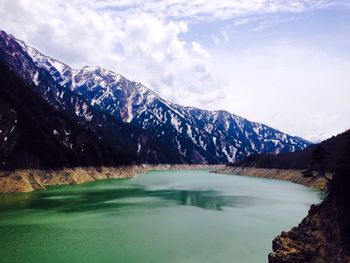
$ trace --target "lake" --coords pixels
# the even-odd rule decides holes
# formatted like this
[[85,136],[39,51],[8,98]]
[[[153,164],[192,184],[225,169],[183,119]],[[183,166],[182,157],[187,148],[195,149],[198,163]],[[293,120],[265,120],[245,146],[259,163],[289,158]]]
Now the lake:
[[154,171],[129,179],[106,180],[76,185],[51,187],[47,190],[29,193],[7,194],[0,194],[0,263],[28,263],[32,262],[71,263],[79,262],[116,263],[140,262],[145,263],[183,262],[194,263],[222,263],[233,262],[242,263],[267,262],[267,255],[271,251],[272,239],[281,232],[297,225],[307,213],[311,204],[320,202],[318,190],[284,181],[260,178],[215,174],[205,170],[192,171]]

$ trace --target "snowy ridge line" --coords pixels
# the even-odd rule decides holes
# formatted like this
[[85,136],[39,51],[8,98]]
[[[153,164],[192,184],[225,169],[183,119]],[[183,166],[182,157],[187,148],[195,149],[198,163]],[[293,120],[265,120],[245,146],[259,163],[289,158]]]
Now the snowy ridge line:
[[[31,75],[33,83],[37,85],[40,80],[38,68],[47,71],[58,84],[83,96],[89,104],[109,114],[119,120],[130,123],[145,130],[150,134],[169,144],[190,162],[224,163],[240,160],[251,154],[262,153],[274,153],[296,151],[304,149],[311,143],[298,137],[294,137],[260,123],[252,122],[244,118],[222,110],[212,111],[191,107],[182,106],[165,100],[157,94],[140,83],[132,81],[110,70],[95,66],[86,66],[80,69],[73,69],[65,64],[49,57],[20,41],[12,37],[32,59],[37,67]],[[87,121],[90,117],[85,107],[76,108],[76,113],[84,116]],[[57,97],[63,95],[57,93]]]

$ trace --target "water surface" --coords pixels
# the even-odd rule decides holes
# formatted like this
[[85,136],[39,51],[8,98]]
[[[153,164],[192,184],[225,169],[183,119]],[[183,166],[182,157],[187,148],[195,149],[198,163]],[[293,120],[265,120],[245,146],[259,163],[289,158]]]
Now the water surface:
[[155,263],[174,262],[205,263],[222,263],[233,262],[242,263],[267,262],[267,255],[271,250],[271,242],[277,234],[294,226],[306,215],[310,205],[319,202],[317,190],[283,181],[259,178],[213,174],[206,171],[154,171],[131,179],[115,180],[106,180],[71,186],[56,186],[39,192],[0,195],[0,262],[13,263],[50,262],[55,263],[100,262],[126,263],[130,262]]

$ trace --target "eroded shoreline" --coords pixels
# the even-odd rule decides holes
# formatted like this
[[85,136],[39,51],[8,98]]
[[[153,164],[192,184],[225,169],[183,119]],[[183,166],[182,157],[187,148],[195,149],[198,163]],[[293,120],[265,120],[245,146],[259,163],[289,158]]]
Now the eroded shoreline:
[[270,169],[250,167],[234,167],[224,166],[226,167],[218,168],[213,172],[218,173],[236,175],[252,176],[256,177],[277,179],[284,180],[310,187],[320,188],[321,189],[325,189],[327,183],[325,179],[321,177],[313,178],[304,178],[302,175],[303,170],[291,169]]
[[[35,170],[31,169],[8,172],[0,171],[0,193],[29,192],[37,190],[45,190],[46,186],[57,185],[77,184],[99,180],[113,178],[127,178],[135,176],[140,173],[147,172],[153,170],[184,170],[207,169],[211,170],[215,173],[240,175],[287,180],[296,183],[311,187],[325,188],[326,183],[323,179],[303,178],[300,170],[272,169],[266,169],[247,167],[228,167],[221,165],[136,165],[132,166],[110,167],[95,168],[91,167],[66,168],[58,170]],[[335,255],[343,260],[344,256],[340,251],[332,252],[335,245],[328,245],[334,243],[339,237],[337,225],[333,225],[334,232],[330,231],[330,228],[325,226],[330,225],[330,221],[322,213],[332,210],[330,208],[324,209],[325,204],[313,206],[300,225],[287,232],[284,232],[275,238],[273,242],[273,251],[269,256],[269,262],[273,263],[286,262],[297,262],[294,260],[303,260],[311,258],[319,259],[320,255],[318,253],[320,249],[327,252],[328,257],[331,258]]]
[[[284,231],[275,238],[272,243],[272,251],[268,257],[268,263],[275,263],[313,262],[336,262],[334,263],[350,262],[350,257],[349,252],[342,241],[341,227],[338,219],[342,217],[339,209],[336,204],[334,198],[327,198],[317,205],[312,205],[308,213],[299,225],[287,231]],[[302,177],[303,170],[277,169],[267,169],[251,167],[225,167],[214,172],[219,173],[241,175],[285,180],[310,187],[316,187],[322,189],[326,189],[326,180],[323,178],[306,178]]]
[[105,179],[118,178],[127,178],[135,176],[140,173],[147,172],[153,170],[183,170],[210,169],[215,173],[250,176],[284,180],[310,187],[325,189],[326,185],[326,180],[322,178],[306,178],[302,177],[302,170],[280,169],[269,169],[250,167],[230,167],[222,165],[197,165],[179,164],[175,165],[167,164],[159,165],[139,165],[112,167],[86,167],[64,168],[56,170],[20,169],[13,171],[0,171],[0,193],[29,192],[37,190],[45,190],[46,186],[55,185],[77,184]]
[[37,190],[45,190],[46,186],[55,185],[77,184],[105,179],[120,178],[127,178],[135,176],[140,173],[147,172],[153,170],[184,170],[207,169],[215,170],[223,168],[223,165],[191,165],[181,164],[177,165],[164,164],[160,165],[138,165],[114,167],[102,167],[98,168],[94,167],[86,167],[64,168],[57,170],[22,169],[11,171],[0,171],[0,193],[30,192]]

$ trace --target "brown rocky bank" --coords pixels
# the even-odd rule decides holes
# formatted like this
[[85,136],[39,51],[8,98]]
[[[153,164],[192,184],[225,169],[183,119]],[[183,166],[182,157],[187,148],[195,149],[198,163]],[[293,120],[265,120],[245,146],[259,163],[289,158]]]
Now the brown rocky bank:
[[[215,170],[215,173],[229,174],[236,175],[252,176],[256,177],[269,178],[284,180],[291,181],[291,182],[301,184],[310,187],[316,187],[322,189],[326,188],[326,180],[322,177],[304,178],[302,175],[303,170],[293,169],[271,169],[251,167],[238,167],[226,166]],[[329,176],[331,174],[326,174]]]
[[[350,253],[349,248],[343,243],[342,232],[339,219],[343,216],[332,198],[328,198],[318,205],[312,205],[307,215],[298,226],[287,232],[283,232],[273,240],[272,247],[273,251],[268,256],[269,263],[350,263]],[[302,178],[302,170],[288,169],[269,169],[250,167],[224,167],[215,171],[219,173],[252,176],[267,178],[282,179],[307,186],[325,189],[327,181],[322,177],[314,178]]]
[[100,167],[102,168],[90,167],[64,168],[57,170],[24,169],[12,171],[0,171],[0,193],[29,192],[36,190],[42,190],[46,189],[46,186],[53,185],[76,184],[95,181],[101,179],[126,178],[135,176],[139,173],[155,170],[179,170],[202,169],[218,169],[223,166],[217,165],[188,165],[184,164],[174,165],[163,164],[161,165],[140,165],[111,167]]
[[319,205],[312,205],[307,216],[302,221],[298,226],[287,232],[283,232],[273,240],[273,251],[268,255],[269,263],[346,263],[350,263],[350,254],[349,247],[343,242],[342,231],[339,222],[339,217],[343,217],[333,199],[327,199]]

